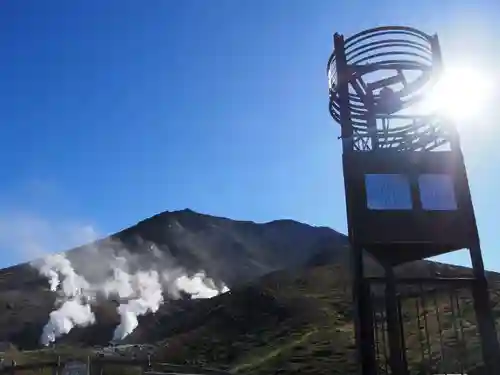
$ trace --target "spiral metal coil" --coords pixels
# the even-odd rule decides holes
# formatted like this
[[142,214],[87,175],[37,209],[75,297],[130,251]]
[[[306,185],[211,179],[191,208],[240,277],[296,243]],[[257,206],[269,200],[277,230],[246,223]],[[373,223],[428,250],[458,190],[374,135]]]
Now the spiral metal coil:
[[[376,138],[376,142],[379,148],[387,148],[403,150],[422,150],[433,149],[443,143],[449,131],[448,127],[443,125],[440,119],[427,116],[399,116],[397,121],[391,120],[395,115],[403,114],[420,103],[438,79],[441,69],[441,58],[437,38],[414,28],[398,26],[388,26],[366,30],[344,40],[343,51],[334,50],[328,61],[327,69],[329,88],[329,111],[336,122],[341,123],[341,103],[347,102],[350,112],[350,124],[356,137],[365,143]],[[382,92],[389,87],[398,101],[398,108],[391,113],[383,113],[378,110],[377,104],[382,102]],[[342,100],[339,91],[340,80],[345,80],[349,84],[347,99]],[[374,125],[374,118],[379,122]],[[362,149],[367,147],[357,146]]]

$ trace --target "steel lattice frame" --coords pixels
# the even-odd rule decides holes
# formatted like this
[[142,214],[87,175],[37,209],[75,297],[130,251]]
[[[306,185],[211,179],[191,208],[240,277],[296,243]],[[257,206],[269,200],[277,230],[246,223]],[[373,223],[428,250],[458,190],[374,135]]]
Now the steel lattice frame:
[[[348,75],[340,78],[337,73],[338,53],[334,50],[328,61],[327,68],[329,87],[329,108],[331,116],[340,124],[339,80],[347,80],[349,85],[349,103],[351,119],[353,148],[357,151],[368,151],[376,148],[403,151],[428,151],[441,149],[452,142],[456,137],[454,127],[449,126],[446,119],[435,114],[423,113],[416,113],[416,108],[436,82],[441,70],[441,56],[437,36],[432,36],[413,28],[397,26],[389,26],[367,30],[345,39],[345,62]],[[380,90],[387,86],[393,90],[400,102],[400,107],[393,113],[381,113],[376,110],[376,106],[380,99]]]

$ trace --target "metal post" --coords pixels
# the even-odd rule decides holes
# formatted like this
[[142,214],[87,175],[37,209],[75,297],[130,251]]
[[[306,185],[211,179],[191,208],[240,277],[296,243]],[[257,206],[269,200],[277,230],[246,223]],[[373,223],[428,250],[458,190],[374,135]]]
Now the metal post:
[[495,323],[492,312],[489,296],[488,284],[487,282],[481,250],[479,245],[469,248],[473,268],[474,280],[472,290],[474,303],[474,307],[478,324],[478,329],[480,333],[483,356],[484,362],[489,374],[496,374],[500,372],[499,360],[500,348],[497,336]]
[[[356,340],[362,375],[376,375],[377,371],[374,346],[375,348],[374,336],[373,313],[371,302],[371,297],[369,283],[364,279],[363,258],[363,249],[352,242],[352,228],[349,228],[349,237],[352,246],[351,257],[353,281],[353,300],[355,308],[355,320]],[[338,82],[340,107],[340,118],[344,153],[349,153],[353,151],[352,128],[349,100],[349,92],[350,70],[346,61],[344,39],[342,35],[334,34],[334,47],[337,52],[337,57],[336,62]],[[347,215],[350,216],[350,195],[346,186],[347,208]]]
[[399,295],[398,294],[397,299],[398,317],[400,334],[400,338],[401,338],[400,342],[402,354],[402,358],[403,364],[407,367],[406,345],[405,337],[404,332],[404,323],[402,307],[401,296]]
[[372,150],[378,149],[377,121],[375,117],[375,107],[373,94],[371,91],[367,91],[365,98],[365,104],[367,109],[366,113],[368,129],[370,134],[371,144]]
[[396,293],[396,282],[394,272],[392,266],[384,266],[386,274],[385,301],[386,308],[387,324],[389,343],[390,354],[389,361],[392,373],[399,375],[407,374],[407,368],[403,360],[404,357],[401,344],[403,339],[401,330],[400,329],[401,326],[398,317],[398,303]]
[[377,370],[376,361],[374,347],[375,349],[373,316],[373,310],[370,295],[370,285],[364,276],[363,257],[363,252],[361,247],[357,246],[353,246],[352,252],[353,284],[353,296],[355,311],[355,322],[356,340],[360,365],[361,375],[377,375]]
[[353,149],[353,131],[351,121],[351,117],[349,99],[349,87],[350,75],[349,68],[346,61],[344,39],[342,35],[336,34],[334,36],[334,45],[337,55],[336,61],[338,84],[338,98],[340,105],[341,134],[343,147],[343,152],[351,152]]

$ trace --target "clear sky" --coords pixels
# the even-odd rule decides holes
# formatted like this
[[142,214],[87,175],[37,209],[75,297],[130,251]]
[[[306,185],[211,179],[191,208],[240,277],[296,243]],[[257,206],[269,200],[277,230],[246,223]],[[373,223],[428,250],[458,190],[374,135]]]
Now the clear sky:
[[[49,238],[68,223],[75,226],[88,224],[107,235],[161,211],[188,208],[209,214],[259,221],[290,218],[316,225],[326,225],[345,232],[345,207],[340,159],[339,126],[329,117],[325,66],[332,47],[332,34],[337,31],[348,35],[370,27],[389,24],[410,25],[440,36],[446,66],[473,59],[482,68],[494,68],[500,54],[499,2],[495,0],[421,0],[342,1],[322,0],[103,0],[3,0],[0,5],[0,230],[1,266],[18,262],[27,256],[11,243],[32,231]],[[499,110],[492,106],[487,114],[463,126],[463,142],[487,267],[500,271],[498,252],[500,171],[500,149],[497,144]],[[448,261],[468,265],[465,254],[445,256]],[[60,250],[67,243],[51,238],[51,250]]]

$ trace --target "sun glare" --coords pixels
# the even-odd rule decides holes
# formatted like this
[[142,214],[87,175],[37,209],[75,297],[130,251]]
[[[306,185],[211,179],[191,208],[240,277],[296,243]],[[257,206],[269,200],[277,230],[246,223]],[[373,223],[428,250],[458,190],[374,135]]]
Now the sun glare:
[[465,120],[474,118],[478,118],[486,107],[486,103],[491,93],[491,82],[488,82],[487,77],[479,72],[469,68],[451,68],[445,71],[425,101],[424,106],[426,110],[438,112],[455,120]]

